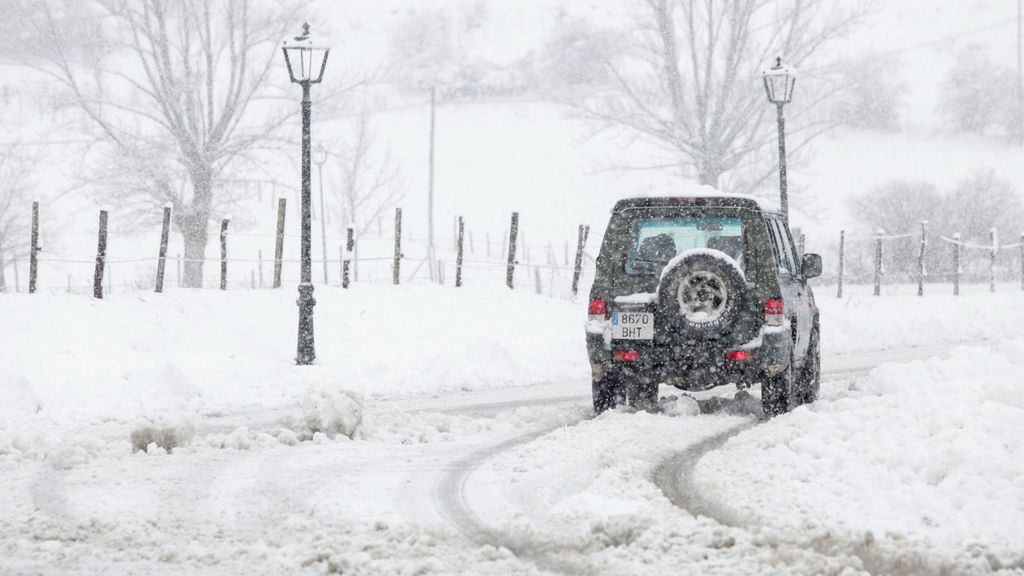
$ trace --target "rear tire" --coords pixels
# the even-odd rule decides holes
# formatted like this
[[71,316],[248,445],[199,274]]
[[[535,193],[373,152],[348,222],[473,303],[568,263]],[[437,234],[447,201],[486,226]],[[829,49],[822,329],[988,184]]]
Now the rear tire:
[[800,404],[810,404],[816,401],[818,397],[820,388],[820,357],[819,334],[817,330],[812,332],[808,353],[803,366],[800,371],[797,392],[797,399]]
[[792,407],[792,402],[794,394],[795,370],[792,351],[786,368],[778,374],[764,379],[761,385],[762,391],[762,406],[765,417],[771,418],[788,412]]
[[659,394],[659,384],[656,382],[652,383],[634,382],[629,387],[629,395],[628,402],[631,407],[649,412],[655,412],[658,406]]
[[608,373],[601,381],[592,381],[592,386],[593,406],[595,414],[599,415],[607,410],[612,409],[625,402],[625,396],[621,381],[617,376]]

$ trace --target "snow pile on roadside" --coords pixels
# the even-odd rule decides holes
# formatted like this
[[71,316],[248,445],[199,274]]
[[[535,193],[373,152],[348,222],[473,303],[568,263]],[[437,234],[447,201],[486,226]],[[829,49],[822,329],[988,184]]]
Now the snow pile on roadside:
[[[0,294],[0,394],[6,400],[0,404],[0,431],[45,433],[101,427],[104,435],[127,441],[131,432],[153,414],[186,413],[194,415],[196,432],[202,434],[207,420],[252,415],[237,423],[254,429],[270,426],[283,416],[311,417],[318,431],[352,435],[359,416],[342,396],[311,398],[306,390],[343,390],[370,399],[423,396],[467,390],[548,383],[589,374],[582,334],[584,312],[578,304],[503,289],[373,285],[347,290],[317,287],[316,336],[318,358],[315,366],[294,366],[296,309],[293,289],[230,292],[171,290],[162,294],[140,293],[117,295],[111,300],[48,294]],[[148,439],[160,436],[156,426]]]
[[902,540],[924,549],[926,556],[954,563],[993,568],[1024,565],[1024,550],[1019,529],[1024,523],[1024,433],[1024,339],[1000,342],[995,348],[960,348],[948,358],[881,366],[851,390],[773,420],[732,439],[724,449],[709,454],[697,468],[697,483],[715,491],[730,508],[749,514],[770,526],[810,526],[863,538],[868,531],[889,541]]
[[130,433],[130,437],[133,453],[142,451],[151,452],[156,448],[162,449],[169,453],[175,448],[188,444],[195,435],[195,425],[193,419],[186,414],[178,413],[163,413],[147,416],[134,426]]
[[[196,434],[206,435],[210,421],[232,419],[233,427],[246,426],[255,432],[273,427],[284,417],[293,417],[294,440],[303,440],[306,390],[341,388],[371,401],[401,398],[414,399],[490,388],[534,386],[559,382],[586,381],[589,375],[584,339],[585,305],[499,288],[371,285],[345,290],[318,287],[316,319],[317,365],[295,367],[295,293],[288,289],[232,292],[172,290],[163,294],[135,293],[100,301],[81,296],[7,294],[0,296],[0,393],[6,400],[0,407],[0,432],[24,438],[68,430],[127,440],[140,421],[154,414],[187,413],[194,419]],[[1015,333],[1024,321],[1024,300],[1016,293],[978,294],[953,297],[855,297],[839,300],[821,297],[823,354],[966,341]],[[351,418],[337,430],[351,430]]]
[[923,298],[915,295],[878,297],[858,295],[837,299],[829,286],[816,290],[816,301],[820,309],[822,353],[827,355],[863,351],[978,342],[984,340],[1018,337],[1024,318],[1024,299],[1019,291],[994,293],[980,292],[967,293],[958,297],[947,294],[930,293]]
[[355,436],[360,427],[363,417],[363,401],[361,395],[338,387],[317,386],[307,389],[303,402],[304,423],[312,434],[322,433],[332,439],[340,434],[351,439]]

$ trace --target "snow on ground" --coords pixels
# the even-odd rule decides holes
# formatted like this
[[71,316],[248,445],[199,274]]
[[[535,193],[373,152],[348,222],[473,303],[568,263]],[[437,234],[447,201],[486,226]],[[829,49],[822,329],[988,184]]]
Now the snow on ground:
[[950,565],[984,571],[989,568],[1012,567],[1024,571],[1024,551],[1021,528],[1024,523],[1024,390],[1024,339],[1004,340],[991,347],[966,347],[955,350],[950,357],[881,366],[850,389],[829,389],[826,399],[738,435],[721,450],[708,455],[697,468],[697,486],[713,492],[718,500],[767,528],[829,531],[853,539],[866,537],[917,549],[928,561],[920,571],[933,572]]
[[95,456],[90,462],[66,466],[6,457],[0,455],[0,574],[126,573],[281,574],[355,573],[368,574],[535,573],[534,567],[513,558],[508,551],[467,546],[455,529],[431,518],[429,507],[433,476],[440,467],[480,442],[495,441],[528,427],[549,427],[578,421],[582,414],[577,409],[512,411],[495,418],[476,419],[435,413],[419,414],[383,408],[366,417],[363,441],[322,437],[295,445],[279,442],[269,435],[238,429],[229,434],[210,434],[172,452],[131,453],[126,447]]
[[[293,289],[229,292],[173,290],[164,294],[130,293],[106,302],[73,295],[8,295],[1,299],[0,391],[8,400],[1,407],[0,433],[99,427],[94,431],[150,428],[188,437],[191,425],[202,433],[204,420],[245,416],[239,425],[271,427],[282,412],[320,422],[306,428],[351,436],[359,422],[354,412],[363,399],[414,398],[465,391],[580,381],[580,394],[586,394],[589,371],[583,339],[584,305],[500,288],[447,288],[432,286],[359,286],[347,292],[331,287],[317,289],[316,325],[318,365],[299,369],[293,365],[297,316]],[[1015,335],[1024,317],[1024,301],[1016,291],[993,294],[974,293],[955,298],[945,295],[831,298],[821,293],[822,345],[826,357],[861,351],[969,342]]]
[[465,491],[474,510],[486,511],[483,520],[503,533],[512,547],[526,551],[523,555],[542,568],[552,568],[567,573],[638,574],[862,574],[864,562],[849,548],[822,555],[805,543],[796,529],[783,534],[723,526],[713,519],[689,514],[672,505],[652,479],[656,466],[666,458],[706,438],[751,422],[752,416],[707,415],[695,418],[633,413],[621,409],[571,427],[557,430],[535,441],[499,455],[472,477]]
[[[498,457],[469,482],[469,501],[526,545],[542,541],[580,566],[629,573],[664,570],[692,561],[705,573],[791,572],[794,567],[827,574],[859,566],[857,557],[841,549],[837,558],[795,545],[803,517],[792,513],[768,519],[789,524],[783,535],[723,527],[675,510],[650,480],[651,470],[666,456],[748,417],[613,413],[587,421],[588,368],[583,343],[584,305],[500,288],[380,287],[317,288],[318,366],[293,367],[296,314],[294,290],[130,293],[105,301],[66,295],[8,295],[0,299],[0,396],[0,412],[0,573],[85,573],[106,571],[235,573],[243,567],[266,573],[326,572],[534,573],[545,559],[513,558],[508,550],[469,545],[432,505],[436,478],[460,457],[530,430],[568,426]],[[1021,492],[1020,435],[1012,426],[1024,405],[1013,377],[1024,340],[983,351],[958,352],[951,360],[882,368],[866,380],[850,379],[828,389],[825,401],[759,427],[796,449],[835,446],[851,457],[820,473],[821,490],[805,506],[830,506],[845,495],[835,484],[849,465],[869,481],[873,470],[890,465],[906,486],[876,487],[888,506],[868,527],[939,546],[968,534],[1002,563],[1015,561],[1007,522],[1024,519],[1008,498]],[[840,300],[821,294],[825,366],[841,353],[1006,337],[1024,318],[1019,292],[947,297],[853,296]],[[474,417],[474,412],[440,413],[487,389],[511,405],[548,390],[581,395],[569,406],[555,402]],[[801,480],[815,460],[770,468],[778,485]],[[900,497],[931,497],[928,520],[901,513]],[[753,473],[743,459],[720,460],[731,478]],[[944,514],[964,519],[963,527],[942,532]],[[823,526],[843,526],[846,516],[821,515]],[[759,495],[742,492],[736,505],[762,505],[745,499]],[[890,446],[900,446],[902,459],[894,461]],[[971,531],[986,516],[991,525]]]
[[[955,298],[942,286],[928,286],[925,298],[916,296],[916,287],[899,291],[900,295],[869,296],[870,288],[837,300],[833,286],[817,288],[814,296],[820,309],[822,353],[826,355],[840,355],[847,352],[933,346],[939,344],[972,343],[984,340],[1014,337],[1020,334],[1020,320],[1024,318],[1024,297],[1017,287],[994,293],[975,290]],[[891,292],[895,287],[886,287]]]

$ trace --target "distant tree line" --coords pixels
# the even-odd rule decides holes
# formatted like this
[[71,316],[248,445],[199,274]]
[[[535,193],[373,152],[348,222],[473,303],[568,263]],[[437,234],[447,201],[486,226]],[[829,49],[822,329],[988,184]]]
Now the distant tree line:
[[931,182],[908,180],[891,181],[850,199],[850,212],[863,229],[860,237],[865,238],[879,231],[887,235],[909,233],[911,237],[888,242],[886,262],[890,273],[915,273],[919,248],[920,222],[926,221],[930,236],[926,262],[928,270],[937,273],[951,269],[951,249],[948,244],[935,241],[939,235],[951,238],[955,234],[960,234],[963,242],[981,245],[990,244],[990,230],[996,227],[1001,243],[1012,244],[1019,241],[1019,235],[1024,227],[1024,208],[1018,191],[1008,182],[1000,178],[991,170],[982,170],[963,178],[948,190],[941,190]]

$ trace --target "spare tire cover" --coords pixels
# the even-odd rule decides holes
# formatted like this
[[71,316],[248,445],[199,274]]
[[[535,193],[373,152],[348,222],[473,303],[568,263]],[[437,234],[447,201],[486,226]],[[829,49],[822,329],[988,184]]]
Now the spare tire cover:
[[731,333],[745,304],[747,290],[745,277],[735,260],[723,252],[711,249],[688,251],[669,262],[663,271],[658,289],[658,310],[661,322],[671,332],[698,339],[711,339]]

